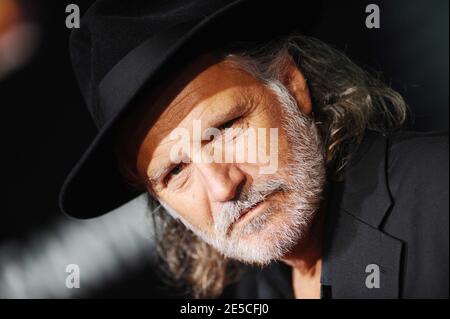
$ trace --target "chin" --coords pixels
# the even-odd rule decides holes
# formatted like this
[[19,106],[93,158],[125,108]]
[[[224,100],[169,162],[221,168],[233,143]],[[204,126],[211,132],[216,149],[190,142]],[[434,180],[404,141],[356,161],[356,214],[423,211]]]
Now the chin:
[[[264,266],[274,261],[282,259],[288,253],[301,241],[309,225],[303,218],[299,218],[295,219],[287,213],[280,213],[276,214],[271,214],[267,219],[262,227],[253,233],[245,233],[243,226],[241,232],[236,234],[230,238],[224,240],[224,242],[215,241],[213,245],[217,250],[223,253],[226,257],[237,260],[244,263]],[[251,224],[251,221],[246,222]]]

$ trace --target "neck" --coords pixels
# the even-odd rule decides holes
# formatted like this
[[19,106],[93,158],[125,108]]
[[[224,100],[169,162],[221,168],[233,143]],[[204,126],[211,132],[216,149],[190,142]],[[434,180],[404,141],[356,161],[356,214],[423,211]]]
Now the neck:
[[314,268],[317,263],[321,258],[324,217],[323,207],[317,213],[303,239],[289,252],[281,260],[292,267],[304,272],[308,272]]
[[288,253],[281,259],[285,263],[293,268],[292,277],[295,295],[298,299],[304,297],[309,298],[320,297],[320,280],[322,260],[322,248],[324,217],[324,212],[325,202],[324,204],[315,217],[307,233],[299,243]]

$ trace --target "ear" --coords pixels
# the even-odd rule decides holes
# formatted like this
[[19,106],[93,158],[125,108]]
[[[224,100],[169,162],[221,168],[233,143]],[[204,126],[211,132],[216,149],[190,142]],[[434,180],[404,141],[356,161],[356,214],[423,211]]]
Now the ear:
[[290,55],[289,55],[282,64],[279,81],[283,83],[289,91],[292,96],[296,101],[302,113],[309,115],[312,113],[312,104],[309,91],[305,77],[303,75]]

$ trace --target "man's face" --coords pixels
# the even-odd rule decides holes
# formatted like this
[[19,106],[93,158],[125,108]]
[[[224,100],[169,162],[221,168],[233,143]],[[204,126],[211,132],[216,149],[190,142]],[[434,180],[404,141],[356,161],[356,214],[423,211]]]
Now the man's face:
[[[148,189],[173,216],[180,219],[193,232],[227,256],[247,262],[265,263],[282,257],[301,239],[319,205],[325,175],[321,143],[310,115],[310,103],[305,84],[299,83],[291,87],[303,87],[292,94],[278,82],[266,85],[250,74],[233,66],[225,60],[204,68],[178,90],[154,124],[146,133],[138,151],[137,166],[139,174],[145,179]],[[303,107],[299,107],[296,101],[302,101]]]

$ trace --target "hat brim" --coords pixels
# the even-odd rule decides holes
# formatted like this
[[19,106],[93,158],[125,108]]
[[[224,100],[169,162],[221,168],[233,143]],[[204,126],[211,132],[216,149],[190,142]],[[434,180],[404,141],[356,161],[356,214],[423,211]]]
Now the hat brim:
[[[244,0],[235,2],[219,10],[195,24],[188,30],[183,32],[156,61],[152,61],[151,67],[140,67],[128,88],[128,94],[123,95],[119,98],[114,96],[114,92],[120,92],[119,88],[108,89],[112,96],[106,94],[105,98],[116,104],[117,111],[104,125],[65,180],[60,193],[59,202],[60,208],[64,214],[77,218],[84,219],[101,216],[123,205],[141,194],[126,184],[119,171],[114,149],[115,137],[115,128],[126,112],[132,111],[133,101],[144,88],[150,89],[147,84],[156,80],[186,63],[186,59],[180,59],[181,56],[189,57],[193,47],[209,45],[215,41],[222,42],[271,39],[275,36],[288,33],[298,28],[303,32],[310,30],[318,10],[316,6],[310,4],[302,6],[302,14],[296,13],[289,1],[280,0],[276,3],[266,4],[251,0]],[[132,61],[133,56],[139,50],[143,50],[145,44],[139,46],[130,52],[113,68],[111,73],[117,72],[117,66],[126,64],[124,60]]]

